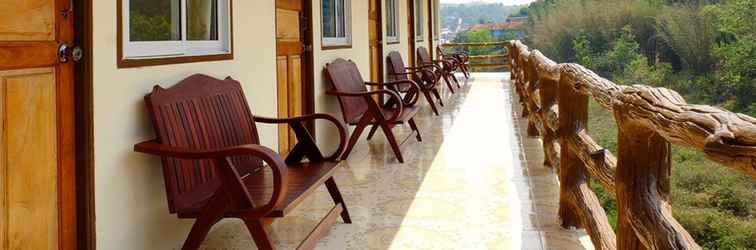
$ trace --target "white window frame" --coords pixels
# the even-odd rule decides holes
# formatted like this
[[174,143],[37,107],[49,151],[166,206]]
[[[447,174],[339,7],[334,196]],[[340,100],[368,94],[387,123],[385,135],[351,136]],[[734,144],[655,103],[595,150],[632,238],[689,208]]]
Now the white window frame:
[[218,40],[208,40],[202,41],[188,40],[187,36],[186,5],[186,0],[180,0],[180,5],[181,39],[174,41],[130,41],[130,0],[123,0],[122,12],[122,31],[123,59],[141,59],[164,58],[186,57],[197,56],[231,54],[231,34],[230,25],[231,19],[230,0],[218,0]]
[[416,42],[420,42],[424,41],[424,29],[425,25],[424,24],[425,20],[424,15],[424,6],[423,1],[425,0],[414,0],[414,9],[415,15],[414,19],[415,39]]
[[[393,43],[398,43],[400,40],[399,33],[399,18],[397,0],[386,0],[386,20],[387,32],[386,37],[388,42]],[[394,33],[392,37],[388,32],[392,27],[393,29]],[[389,13],[393,13],[393,18],[389,17]],[[393,4],[389,5],[389,3],[390,2]]]
[[[321,28],[322,46],[327,47],[350,46],[352,45],[351,38],[352,33],[351,30],[351,0],[344,0],[344,13],[337,13],[340,8],[336,7],[336,20],[340,20],[343,15],[344,18],[344,24],[337,22],[335,23],[336,27],[334,29],[339,30],[340,26],[344,28],[344,37],[327,37],[324,31],[324,22],[327,20],[324,20],[325,16],[322,12],[323,1],[330,1],[328,0],[321,0],[321,9],[320,7],[321,15]],[[335,0],[332,0],[335,2],[333,3],[339,3]]]

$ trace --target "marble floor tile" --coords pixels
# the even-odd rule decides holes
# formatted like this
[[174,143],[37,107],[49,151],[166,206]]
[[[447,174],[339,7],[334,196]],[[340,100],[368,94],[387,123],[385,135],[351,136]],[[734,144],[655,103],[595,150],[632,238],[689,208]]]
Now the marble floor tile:
[[[380,131],[371,141],[361,140],[350,156],[337,171],[335,178],[343,194],[354,224],[345,224],[340,221],[318,242],[317,249],[594,249],[583,231],[560,229],[557,215],[559,192],[558,181],[553,171],[542,166],[543,156],[539,139],[524,136],[524,122],[521,118],[508,74],[474,74],[454,96],[444,90],[444,105],[441,116],[434,116],[428,107],[424,107],[416,119],[424,140],[420,142],[410,139],[402,148],[406,163],[398,163]],[[294,249],[333,204],[324,186],[321,190],[301,203],[291,216],[276,221],[271,227],[273,241],[280,249]],[[256,249],[242,221],[227,220],[215,226],[203,245],[203,249]],[[409,127],[396,127],[397,137],[407,136],[410,132]]]

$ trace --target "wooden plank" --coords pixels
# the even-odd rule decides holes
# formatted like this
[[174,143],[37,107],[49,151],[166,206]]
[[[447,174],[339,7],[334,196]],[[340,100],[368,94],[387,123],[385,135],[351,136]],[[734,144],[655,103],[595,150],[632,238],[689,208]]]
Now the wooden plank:
[[509,68],[511,67],[510,64],[498,63],[496,64],[469,64],[469,67],[474,68],[482,69],[487,68]]
[[0,10],[0,41],[48,41],[55,40],[55,17],[56,17],[54,1],[48,0],[26,0],[22,1],[14,0],[0,0],[0,6],[4,6]]
[[[278,56],[276,61],[277,67],[277,97],[278,117],[281,118],[288,117],[288,112],[289,108],[288,97],[289,90],[288,89],[288,60],[286,56]],[[290,147],[288,139],[289,129],[287,124],[279,124],[278,127],[279,149],[279,153],[283,155],[289,151]]]
[[441,44],[442,48],[452,48],[471,47],[493,47],[495,46],[504,47],[508,45],[508,42],[491,42],[489,43],[449,43]]
[[58,46],[57,42],[52,41],[50,42],[0,42],[0,70],[46,67],[54,65],[58,62],[58,57],[57,52]]
[[276,8],[279,9],[293,10],[298,12],[303,10],[302,0],[276,0]]
[[58,181],[58,143],[55,71],[51,68],[43,68],[0,72],[0,82],[3,86],[1,101],[4,108],[2,115],[4,125],[2,146],[3,160],[0,164],[0,174],[4,180],[3,201],[0,210],[0,216],[4,223],[2,228],[5,249],[57,249],[59,240]]
[[[288,80],[288,100],[289,112],[288,116],[290,117],[303,115],[303,91],[302,87],[303,85],[301,73],[301,69],[302,65],[301,56],[297,55],[292,55],[288,57],[288,69],[289,73]],[[297,142],[295,132],[288,127],[289,131],[289,144],[292,148]]]
[[295,42],[299,43],[301,35],[300,32],[300,21],[299,14],[300,12],[291,10],[281,9],[276,9],[276,37],[278,42]]

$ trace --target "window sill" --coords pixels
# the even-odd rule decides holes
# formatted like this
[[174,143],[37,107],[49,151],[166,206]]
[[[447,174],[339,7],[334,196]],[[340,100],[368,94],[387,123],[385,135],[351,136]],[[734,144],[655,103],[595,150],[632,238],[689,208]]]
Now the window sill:
[[233,53],[226,53],[222,54],[212,54],[208,55],[188,56],[175,57],[157,58],[130,58],[122,59],[119,57],[117,64],[118,68],[131,68],[153,66],[179,64],[216,61],[231,60],[235,59]]
[[342,45],[336,44],[332,44],[334,45],[322,45],[321,48],[323,50],[329,50],[346,49],[351,49],[353,45],[349,44],[340,44]]

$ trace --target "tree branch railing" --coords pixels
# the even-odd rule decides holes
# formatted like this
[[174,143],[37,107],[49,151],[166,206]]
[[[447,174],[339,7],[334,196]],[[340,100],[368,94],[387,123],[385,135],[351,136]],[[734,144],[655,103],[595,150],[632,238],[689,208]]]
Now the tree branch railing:
[[[446,43],[440,45],[443,50],[452,50],[455,52],[466,52],[469,56],[470,62],[469,66],[475,71],[486,70],[505,70],[510,68],[510,64],[508,62],[508,42],[491,42],[487,43]],[[492,54],[481,54],[477,52],[486,49],[493,49]],[[499,51],[495,49],[499,47]]]
[[[626,86],[616,84],[577,64],[558,64],[518,41],[509,41],[507,45],[512,68],[511,76],[523,110],[522,115],[528,119],[528,136],[542,136],[545,157],[544,165],[558,170],[560,181],[560,206],[559,213],[563,227],[585,228],[597,249],[702,249],[672,215],[670,200],[671,143],[695,148],[705,153],[708,158],[730,168],[756,178],[756,118],[710,106],[689,104],[676,92],[669,89],[640,85]],[[593,98],[603,107],[613,112],[619,128],[618,157],[599,145],[587,134],[588,106],[589,98]],[[590,178],[596,178],[606,190],[615,194],[618,201],[618,233],[614,232],[595,194],[589,187]]]

